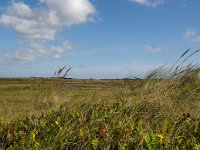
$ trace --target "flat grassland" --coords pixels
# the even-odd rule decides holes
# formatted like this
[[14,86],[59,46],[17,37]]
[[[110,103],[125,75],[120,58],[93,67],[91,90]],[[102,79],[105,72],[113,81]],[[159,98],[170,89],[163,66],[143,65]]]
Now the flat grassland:
[[123,150],[128,149],[148,149],[152,150],[159,149],[200,149],[200,80],[193,74],[189,74],[173,79],[146,79],[142,80],[138,79],[110,80],[96,80],[90,79],[86,80],[53,78],[20,78],[16,79],[0,78],[0,149],[119,149]]
[[104,97],[107,95],[112,95],[116,92],[121,90],[117,88],[122,84],[122,80],[109,80],[79,79],[66,79],[44,78],[0,78],[0,119],[2,122],[6,122],[16,118],[20,118],[28,115],[26,114],[35,113],[43,111],[45,112],[50,110],[56,108],[62,104],[71,101],[81,103],[81,101],[90,100],[96,100],[97,98]]

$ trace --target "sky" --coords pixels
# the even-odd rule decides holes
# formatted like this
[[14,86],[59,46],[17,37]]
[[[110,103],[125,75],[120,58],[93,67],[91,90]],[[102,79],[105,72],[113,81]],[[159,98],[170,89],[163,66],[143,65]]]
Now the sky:
[[[147,72],[160,66],[174,64],[183,52],[189,48],[196,51],[200,46],[200,1],[194,0],[0,0],[0,77],[52,77],[55,71],[61,67],[66,66],[67,68],[72,67],[69,73],[69,77],[76,78],[120,78],[138,76],[142,76]],[[195,64],[200,63],[200,54],[196,53],[187,63],[191,62]]]

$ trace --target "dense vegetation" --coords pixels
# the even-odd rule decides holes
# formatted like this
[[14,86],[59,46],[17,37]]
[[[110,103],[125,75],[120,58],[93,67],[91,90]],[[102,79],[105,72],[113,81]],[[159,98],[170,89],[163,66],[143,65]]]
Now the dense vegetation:
[[113,90],[113,95],[107,95],[91,100],[83,99],[79,103],[71,101],[66,102],[59,108],[47,113],[36,115],[33,114],[25,119],[17,119],[5,124],[0,124],[1,149],[40,149],[44,148],[55,149],[128,149],[200,149],[200,108],[200,80],[193,75],[186,75],[176,79],[158,80],[154,79],[138,80],[125,80],[120,89],[116,94]]
[[[189,149],[200,150],[200,89],[199,68],[194,68],[186,67],[186,72],[178,71],[177,66],[174,73],[164,77],[159,71],[163,72],[161,68],[152,72],[144,79],[129,79],[112,81],[96,80],[79,81],[77,86],[70,86],[67,88],[63,86],[64,79],[41,80],[39,82],[46,81],[39,86],[35,83],[31,86],[34,94],[38,95],[37,99],[33,98],[30,102],[32,114],[23,118],[21,117],[4,122],[4,117],[0,124],[0,141],[1,145],[0,149],[95,149],[118,149],[122,150],[131,149],[147,149],[151,150],[160,149]],[[45,89],[43,94],[40,93],[41,89]],[[19,87],[22,88],[24,84]],[[56,85],[53,84],[55,81]]]

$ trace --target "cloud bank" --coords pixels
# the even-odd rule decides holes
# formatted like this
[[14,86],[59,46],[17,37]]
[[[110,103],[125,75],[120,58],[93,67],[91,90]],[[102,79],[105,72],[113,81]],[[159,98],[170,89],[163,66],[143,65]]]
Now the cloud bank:
[[88,0],[38,0],[38,4],[37,7],[31,7],[30,5],[26,4],[22,1],[15,1],[11,2],[11,5],[6,8],[4,12],[0,17],[0,24],[7,28],[10,28],[14,30],[22,40],[27,40],[30,44],[27,50],[21,50],[15,54],[7,57],[8,63],[11,60],[32,60],[36,59],[40,57],[44,54],[49,53],[53,54],[53,57],[59,58],[64,51],[72,48],[72,46],[68,44],[64,43],[60,46],[55,46],[53,45],[49,46],[45,45],[46,41],[56,41],[56,33],[64,27],[68,27],[73,25],[77,25],[88,22],[93,20],[96,13],[96,10],[92,3]]
[[145,6],[155,8],[159,6],[160,5],[164,4],[166,0],[129,0],[131,1]]

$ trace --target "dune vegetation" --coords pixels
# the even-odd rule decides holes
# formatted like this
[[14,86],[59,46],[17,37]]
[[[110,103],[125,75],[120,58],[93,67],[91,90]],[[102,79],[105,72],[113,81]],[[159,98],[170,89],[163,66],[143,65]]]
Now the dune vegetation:
[[140,79],[131,78],[114,80],[100,80],[90,79],[86,80],[70,79],[64,79],[59,77],[64,68],[56,73],[57,77],[48,79],[44,78],[12,79],[0,79],[0,115],[1,119],[0,126],[0,149],[92,149],[117,149],[121,150],[132,149],[146,149],[150,150],[163,149],[183,149],[200,150],[200,79],[199,74],[200,70],[198,66],[188,65],[183,66],[183,63],[196,52],[189,54],[190,50],[187,50],[174,65],[161,67],[149,73],[144,78]]

